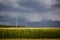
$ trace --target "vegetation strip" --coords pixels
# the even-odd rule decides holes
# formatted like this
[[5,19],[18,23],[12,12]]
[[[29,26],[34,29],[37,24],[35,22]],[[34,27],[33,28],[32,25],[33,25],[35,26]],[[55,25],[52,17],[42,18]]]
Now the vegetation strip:
[[60,39],[0,39],[1,40],[60,40]]
[[37,38],[35,39],[45,38],[49,38],[47,39],[52,38],[60,38],[60,28],[0,28],[0,36],[1,40],[3,38],[23,38],[32,39],[30,38],[34,39]]
[[1,29],[60,29],[60,28],[0,28]]

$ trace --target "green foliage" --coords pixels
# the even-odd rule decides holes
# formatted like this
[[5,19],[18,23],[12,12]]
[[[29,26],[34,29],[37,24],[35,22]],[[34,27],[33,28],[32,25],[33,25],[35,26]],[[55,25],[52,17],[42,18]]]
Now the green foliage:
[[60,29],[0,29],[0,38],[60,38]]

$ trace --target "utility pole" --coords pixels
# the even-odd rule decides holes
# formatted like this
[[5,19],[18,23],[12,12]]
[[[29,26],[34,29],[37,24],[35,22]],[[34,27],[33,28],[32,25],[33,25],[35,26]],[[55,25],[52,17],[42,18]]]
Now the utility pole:
[[18,16],[16,14],[16,28],[18,25]]

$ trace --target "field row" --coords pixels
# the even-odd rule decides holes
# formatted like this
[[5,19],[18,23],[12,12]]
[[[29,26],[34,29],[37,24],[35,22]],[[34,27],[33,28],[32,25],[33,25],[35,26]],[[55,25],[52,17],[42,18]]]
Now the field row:
[[40,38],[38,39],[43,38],[60,38],[60,29],[58,28],[59,29],[55,28],[39,28],[41,29],[34,28],[30,29],[32,28],[28,29],[29,28],[0,28],[0,36],[1,40],[3,38],[24,38],[31,39],[35,39],[36,37],[36,39]]
[[1,40],[60,40],[60,39],[0,39]]
[[1,29],[51,29],[49,30],[54,29],[60,29],[60,28],[14,28],[10,27],[12,28],[0,28]]

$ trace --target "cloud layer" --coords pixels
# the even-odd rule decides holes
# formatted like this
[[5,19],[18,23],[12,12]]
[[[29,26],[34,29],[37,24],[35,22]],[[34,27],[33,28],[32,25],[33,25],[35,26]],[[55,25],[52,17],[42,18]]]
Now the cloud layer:
[[[46,20],[52,20],[52,21],[60,21],[60,0],[0,0],[0,15],[1,17],[0,18],[2,17],[2,19],[4,19],[3,16],[5,17],[5,20],[9,20],[10,19],[10,22],[11,20],[16,19],[16,16],[18,19],[23,19],[24,21],[28,21],[28,22],[36,22],[36,21],[42,21],[43,20],[46,19]],[[7,18],[7,17],[9,17]],[[8,19],[8,18],[10,18]]]

